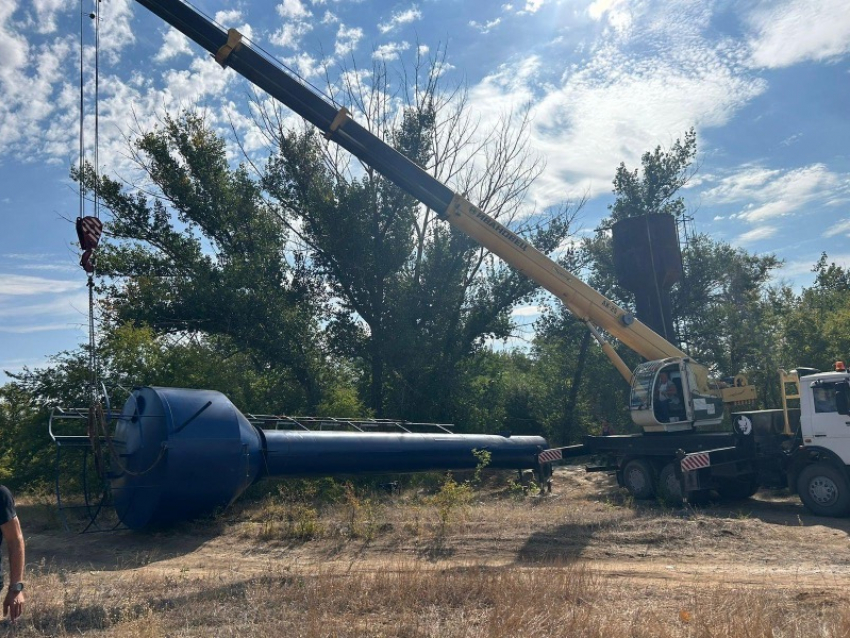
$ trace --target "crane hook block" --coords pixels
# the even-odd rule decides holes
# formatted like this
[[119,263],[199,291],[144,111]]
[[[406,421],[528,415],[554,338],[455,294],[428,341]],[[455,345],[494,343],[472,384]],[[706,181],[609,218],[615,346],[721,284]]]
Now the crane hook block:
[[238,30],[232,28],[228,30],[228,35],[227,42],[221,47],[220,47],[215,55],[215,61],[223,67],[227,66],[226,62],[231,53],[241,47],[242,35]]
[[78,217],[76,221],[76,230],[80,246],[85,252],[97,248],[102,232],[102,221],[96,217],[90,216],[85,217]]

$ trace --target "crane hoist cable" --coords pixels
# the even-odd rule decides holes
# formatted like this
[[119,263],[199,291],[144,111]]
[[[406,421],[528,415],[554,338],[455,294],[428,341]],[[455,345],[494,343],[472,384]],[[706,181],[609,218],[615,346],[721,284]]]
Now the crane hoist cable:
[[[88,392],[90,399],[88,431],[98,473],[102,474],[104,468],[96,415],[102,411],[98,393],[99,369],[96,347],[94,279],[95,271],[95,254],[102,232],[102,223],[100,219],[99,182],[99,32],[100,17],[98,10],[99,0],[94,0],[93,11],[87,14],[83,9],[84,0],[80,0],[80,103],[79,126],[79,164],[78,169],[79,191],[79,211],[75,226],[82,254],[80,264],[87,274],[88,302],[88,351],[89,383]],[[85,44],[84,40],[85,16],[94,21],[94,119],[93,166],[91,174],[87,176],[85,137]],[[92,179],[93,191],[92,215],[86,215],[86,180]]]

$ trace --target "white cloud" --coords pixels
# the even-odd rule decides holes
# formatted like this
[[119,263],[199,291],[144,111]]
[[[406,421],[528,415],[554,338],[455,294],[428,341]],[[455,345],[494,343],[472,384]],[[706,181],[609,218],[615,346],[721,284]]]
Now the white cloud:
[[352,53],[363,36],[363,30],[358,27],[348,27],[344,24],[340,24],[336,37],[335,46],[335,53],[339,58]]
[[77,270],[69,264],[64,265],[60,264],[31,264],[19,266],[24,270],[42,271],[65,272],[74,272]]
[[216,23],[225,27],[228,27],[234,23],[242,19],[242,12],[237,9],[233,9],[229,10],[217,11],[214,19]]
[[56,19],[56,14],[63,9],[67,10],[68,4],[65,0],[33,0],[32,3],[36,11],[36,30],[40,33],[51,33],[55,32],[57,28]]
[[850,188],[850,176],[843,176],[830,171],[822,164],[816,164],[791,170],[768,169],[758,166],[748,166],[721,180],[718,185],[701,193],[705,203],[727,204],[742,203],[746,204],[736,217],[753,223],[757,223],[799,212],[816,202],[821,204],[840,193],[846,193]]
[[736,242],[738,244],[745,245],[769,238],[776,234],[777,228],[773,226],[760,226],[742,234],[737,237]]
[[184,54],[192,54],[192,50],[190,46],[190,41],[179,31],[173,28],[169,28],[165,33],[163,39],[163,45],[153,58],[158,62],[163,62]]
[[296,71],[300,77],[307,79],[316,78],[320,76],[324,67],[321,61],[306,53],[302,52],[294,56],[285,58],[282,60],[286,66]]
[[[11,296],[30,296],[34,295],[64,293],[84,287],[84,283],[78,280],[60,280],[24,275],[16,275],[0,274],[0,295]],[[3,314],[5,309],[0,309],[0,314]]]
[[393,14],[389,21],[378,24],[378,28],[381,33],[385,34],[397,28],[402,25],[410,23],[420,19],[422,16],[421,12],[415,4],[412,7],[406,10],[399,12]]
[[120,58],[121,51],[135,42],[136,38],[131,22],[133,15],[133,9],[136,3],[131,0],[111,0],[107,2],[101,2],[100,42],[101,53],[105,55],[109,63],[117,63]]
[[542,310],[540,306],[536,305],[532,305],[528,306],[519,306],[514,309],[511,314],[514,317],[535,317],[541,314]]
[[386,61],[396,60],[400,57],[400,53],[410,48],[410,44],[405,41],[401,42],[397,42],[384,44],[379,46],[374,50],[372,55],[373,59],[378,59]]
[[[804,259],[797,259],[785,262],[779,271],[780,276],[791,278],[800,286],[810,286],[813,280],[813,269],[819,256],[818,252],[818,256],[808,260]],[[835,263],[844,268],[850,268],[850,253],[841,253],[837,254],[828,254],[828,263]]]
[[469,22],[469,25],[483,34],[489,33],[490,31],[501,23],[501,18],[496,18],[485,23],[480,23],[474,20]]
[[523,9],[518,13],[525,13],[534,14],[545,4],[546,0],[526,0],[526,3]]
[[[51,326],[51,330],[59,326],[66,329],[87,324],[88,320],[88,296],[86,291],[49,295],[39,298],[44,300],[31,303],[4,304],[0,311],[0,326],[6,331],[25,332],[32,331],[36,332],[40,331],[39,326]],[[76,287],[84,290],[85,284]]]
[[845,219],[840,221],[823,233],[823,237],[827,238],[845,234],[850,238],[850,219]]
[[173,106],[194,104],[201,101],[207,96],[219,95],[223,93],[230,80],[234,78],[235,74],[226,72],[215,61],[212,57],[196,57],[191,63],[189,69],[179,70],[169,70],[164,75],[168,96]]
[[[36,324],[29,324],[21,326],[6,326],[0,325],[0,332],[16,334],[27,334],[51,331],[66,330],[73,327],[75,327],[67,322],[58,322],[60,323]],[[9,368],[4,366],[4,370]]]
[[600,21],[605,17],[609,26],[617,32],[622,33],[628,31],[634,21],[631,9],[628,4],[627,0],[595,0],[588,8],[588,15],[595,21]]
[[749,24],[754,33],[750,39],[751,55],[751,64],[756,67],[773,68],[786,67],[808,60],[821,61],[850,54],[850,13],[844,0],[785,0],[780,2],[762,3],[749,17]]
[[292,19],[303,20],[312,16],[312,13],[304,6],[300,0],[283,0],[276,8],[278,14],[285,19]]
[[[659,145],[667,147],[691,127],[699,129],[723,126],[768,85],[741,63],[746,57],[746,47],[725,41],[718,42],[711,32],[711,11],[699,0],[671,0],[665,7],[663,20],[654,12],[643,10],[640,3],[607,2],[594,5],[598,16],[629,7],[633,25],[624,31],[606,30],[581,60],[555,77],[552,65],[537,55],[514,61],[489,75],[471,90],[471,98],[486,127],[503,112],[532,103],[533,126],[529,146],[546,158],[546,168],[533,187],[532,197],[543,206],[562,200],[571,193],[584,192],[593,197],[610,191],[614,169],[622,161],[631,166],[640,165],[640,154]],[[557,57],[559,49],[554,47],[545,58]],[[574,54],[571,49],[564,52],[565,57]]]
[[782,171],[778,169],[769,169],[757,166],[744,166],[735,171],[733,175],[723,178],[718,185],[704,192],[702,196],[712,203],[731,203],[752,198],[753,194],[759,191],[768,184],[776,181],[776,178],[782,175]]
[[276,45],[285,48],[297,48],[300,42],[301,38],[312,30],[313,26],[308,22],[292,21],[294,22],[288,22],[272,34],[270,41]]

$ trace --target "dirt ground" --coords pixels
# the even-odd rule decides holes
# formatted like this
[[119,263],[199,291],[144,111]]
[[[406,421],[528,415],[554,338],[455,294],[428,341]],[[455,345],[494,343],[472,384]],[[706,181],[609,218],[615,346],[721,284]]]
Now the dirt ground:
[[[540,573],[550,570],[580,569],[592,574],[603,590],[615,591],[623,606],[683,613],[699,598],[718,591],[767,593],[802,609],[809,607],[846,609],[850,600],[850,519],[819,518],[809,514],[793,494],[764,492],[735,505],[714,503],[699,509],[669,509],[655,502],[635,503],[606,475],[585,473],[581,467],[557,468],[551,494],[520,499],[495,493],[476,494],[474,502],[436,534],[432,514],[406,501],[389,499],[377,509],[375,533],[357,536],[328,533],[297,539],[262,530],[263,505],[236,506],[212,522],[187,524],[176,529],[142,534],[125,530],[77,535],[57,530],[35,506],[21,506],[20,513],[27,539],[28,566],[42,585],[30,594],[32,606],[58,594],[57,584],[71,580],[81,588],[113,584],[194,582],[243,583],[274,574],[371,574],[505,568]],[[326,525],[346,525],[344,513]]]
[[189,526],[149,534],[126,531],[72,535],[53,529],[28,533],[28,563],[65,569],[113,572],[156,570],[163,573],[217,570],[225,563],[237,574],[248,576],[266,569],[270,561],[320,566],[325,571],[332,568],[370,570],[392,561],[406,561],[436,568],[458,565],[534,565],[584,562],[605,578],[628,577],[639,581],[707,585],[718,583],[760,587],[773,582],[794,583],[798,588],[843,591],[850,583],[850,519],[813,517],[792,494],[763,492],[734,505],[715,503],[700,509],[673,510],[654,503],[631,503],[610,476],[587,474],[579,467],[557,469],[551,494],[512,503],[475,503],[462,522],[436,547],[418,537],[405,538],[403,534],[378,535],[373,541],[341,543],[337,540],[315,540],[308,542],[271,542],[240,533],[239,520],[229,521],[224,529],[216,525]]

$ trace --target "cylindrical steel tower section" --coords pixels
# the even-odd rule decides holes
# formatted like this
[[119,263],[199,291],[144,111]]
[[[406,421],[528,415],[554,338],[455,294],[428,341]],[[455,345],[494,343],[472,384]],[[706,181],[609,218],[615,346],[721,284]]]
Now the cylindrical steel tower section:
[[266,460],[269,475],[311,477],[339,474],[380,473],[399,473],[444,470],[474,469],[479,463],[472,450],[482,450],[490,453],[489,468],[508,469],[536,468],[537,453],[547,447],[546,439],[535,436],[506,437],[495,435],[436,433],[432,434],[410,433],[309,431],[283,431],[263,430],[266,441]]
[[618,282],[635,295],[636,312],[639,320],[672,343],[676,343],[673,325],[670,295],[670,288],[682,278],[683,270],[682,259],[675,217],[665,213],[644,215],[622,219],[613,225],[612,232],[614,264]]
[[231,503],[250,485],[263,476],[312,477],[367,473],[396,473],[475,468],[479,461],[472,451],[485,450],[490,453],[489,467],[507,469],[538,468],[537,453],[549,446],[544,438],[533,436],[510,437],[473,434],[262,430],[255,428],[223,394],[214,391],[147,387],[135,389],[123,408],[113,439],[117,460],[113,461],[111,484],[117,513],[124,524],[133,529],[166,525],[208,513]]

